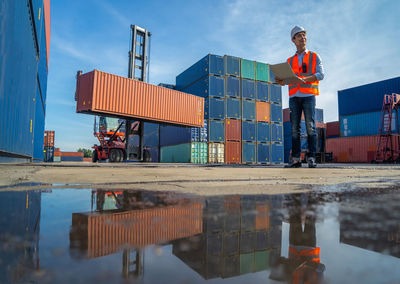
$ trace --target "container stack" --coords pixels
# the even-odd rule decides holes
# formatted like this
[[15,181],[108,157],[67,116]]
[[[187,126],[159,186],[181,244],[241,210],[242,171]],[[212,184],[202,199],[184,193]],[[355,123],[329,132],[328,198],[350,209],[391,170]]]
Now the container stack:
[[82,162],[83,160],[84,153],[82,152],[61,152],[60,148],[55,148],[54,151],[54,156],[53,161],[56,162],[62,162],[60,161],[67,162]]
[[50,131],[46,130],[44,133],[44,151],[43,149],[44,155],[44,162],[53,162],[54,160],[54,153],[55,147],[54,149],[55,141],[55,131]]
[[[144,122],[142,123],[143,131],[143,137],[144,161],[149,162],[160,162],[160,130],[161,126],[157,123]],[[130,135],[128,141],[129,153],[137,153],[139,146],[139,135]],[[136,132],[139,131],[139,122],[135,121],[131,121],[132,130]]]
[[[326,127],[327,127],[324,121],[323,114],[323,110],[316,108],[315,113],[317,140],[316,154],[317,162],[321,163],[325,161]],[[290,158],[291,151],[292,145],[292,125],[290,121],[290,109],[286,107],[283,111],[284,147],[284,157],[285,163],[289,162]],[[301,152],[301,159],[304,160],[308,147],[307,134],[306,125],[305,121],[304,114],[302,114],[300,125],[300,134]]]
[[[226,55],[222,56],[209,54],[176,77],[176,88],[181,91],[205,98],[205,126],[197,131],[206,133],[204,137],[191,137],[180,143],[207,143],[208,151],[208,163],[243,163],[250,164],[261,163],[265,164],[278,163],[283,163],[282,101],[281,86],[271,84],[271,78],[268,64],[248,60]],[[172,135],[172,127],[167,126],[164,133],[159,134],[162,141],[164,135]],[[178,132],[185,131],[181,128]]]
[[[364,85],[339,91],[338,92],[339,121],[334,124],[330,125],[329,137],[326,147],[327,152],[332,152],[334,162],[355,162],[368,163],[375,159],[375,155],[377,148],[377,136],[379,132],[381,120],[383,100],[385,94],[400,93],[400,77],[395,78]],[[397,122],[398,118],[393,113],[391,123],[392,133],[399,133],[397,126]],[[392,140],[397,146],[397,139]]]

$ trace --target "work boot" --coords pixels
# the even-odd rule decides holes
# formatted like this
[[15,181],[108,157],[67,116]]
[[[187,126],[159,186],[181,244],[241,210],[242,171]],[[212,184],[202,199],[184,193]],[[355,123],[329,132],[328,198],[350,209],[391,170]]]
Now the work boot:
[[302,166],[301,162],[299,158],[293,158],[286,166],[285,164],[285,168],[300,168]]
[[309,157],[307,161],[308,163],[308,167],[311,168],[316,168],[317,166],[317,164],[314,157],[310,157],[310,159]]

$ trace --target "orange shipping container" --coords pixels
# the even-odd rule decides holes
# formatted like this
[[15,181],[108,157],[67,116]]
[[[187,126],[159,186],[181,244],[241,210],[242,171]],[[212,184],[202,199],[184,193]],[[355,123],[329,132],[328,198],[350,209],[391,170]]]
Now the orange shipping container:
[[54,147],[54,141],[55,135],[55,131],[45,131],[44,134],[44,146],[47,147]]
[[[335,162],[348,163],[369,163],[375,159],[375,153],[377,149],[377,135],[371,136],[347,137],[332,138],[326,140],[326,152],[333,152],[333,159]],[[394,136],[392,141],[395,148],[398,147],[397,137],[396,139]]]
[[256,209],[257,213],[256,217],[255,226],[256,230],[268,230],[270,227],[270,215],[269,217],[270,212],[269,207],[270,209],[269,203],[265,202],[257,202],[256,205]]
[[241,164],[241,142],[239,141],[226,141],[225,144],[225,163],[228,164]]
[[162,87],[149,84],[144,82],[94,70],[94,71],[81,75],[77,77],[77,87],[76,91],[77,111],[79,113],[101,114],[105,115],[109,114],[140,119],[188,126],[203,127],[204,111],[204,98]]
[[61,154],[61,156],[68,157],[82,157],[85,155],[81,152],[60,152]]
[[241,141],[241,120],[227,119],[226,118],[225,125],[225,139],[228,141]]
[[270,122],[270,103],[258,101],[256,101],[256,120],[260,122]]
[[340,125],[339,121],[333,121],[335,122],[330,122],[326,124],[326,136],[329,137],[336,136],[340,136]]
[[162,243],[202,233],[203,207],[201,203],[190,203],[190,204],[171,206],[160,208],[155,208],[112,213],[74,213],[72,216],[72,229],[71,240],[82,250],[87,253],[87,257],[91,258],[103,256],[115,253],[125,246],[131,246],[137,248],[141,248],[149,245]]

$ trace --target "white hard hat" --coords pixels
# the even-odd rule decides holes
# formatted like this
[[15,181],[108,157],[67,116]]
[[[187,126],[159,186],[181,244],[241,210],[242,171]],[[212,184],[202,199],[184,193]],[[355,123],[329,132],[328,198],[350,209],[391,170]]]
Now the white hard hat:
[[293,39],[293,38],[297,33],[302,32],[306,32],[306,31],[303,27],[299,26],[295,26],[291,31],[291,39]]

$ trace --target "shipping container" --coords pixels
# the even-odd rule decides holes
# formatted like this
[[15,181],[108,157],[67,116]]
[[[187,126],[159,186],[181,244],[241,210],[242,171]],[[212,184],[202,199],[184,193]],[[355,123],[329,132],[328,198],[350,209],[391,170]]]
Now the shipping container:
[[45,146],[43,150],[44,162],[53,162],[54,160],[54,150],[55,150],[54,146]]
[[205,119],[224,119],[225,117],[225,100],[220,98],[206,98],[205,101],[205,110],[204,115]]
[[283,163],[284,159],[284,149],[283,144],[279,143],[275,143],[271,144],[270,154],[271,156],[271,163],[278,164],[279,164]]
[[268,102],[269,100],[268,88],[268,84],[263,82],[256,82],[256,99],[260,101]]
[[265,164],[270,162],[270,144],[268,143],[257,143],[257,163],[261,164]]
[[47,147],[54,147],[55,143],[55,131],[50,131],[46,130],[45,132],[44,130],[44,146]]
[[83,156],[79,157],[80,156],[61,156],[61,161],[66,162],[82,162],[83,160]]
[[84,255],[89,258],[94,258],[116,253],[125,245],[136,248],[143,248],[149,245],[165,243],[173,240],[185,238],[202,232],[202,204],[199,202],[192,202],[187,204],[167,206],[160,208],[152,208],[119,212],[113,212],[105,214],[91,213],[73,213],[72,218],[72,230],[71,238],[76,245],[80,244],[79,248]]
[[63,157],[82,157],[83,159],[84,154],[81,152],[59,152],[62,154],[59,154]]
[[338,121],[334,121],[326,124],[326,133],[327,137],[339,137],[340,133],[340,122]]
[[[326,152],[332,152],[333,160],[334,162],[347,163],[369,163],[375,159],[375,152],[376,154],[378,140],[376,135],[371,136],[347,137],[331,138],[326,140]],[[393,146],[398,148],[398,143],[396,138],[392,137]]]
[[[292,138],[292,126],[291,122],[284,122],[283,125],[284,137]],[[300,123],[300,136],[302,137],[307,135],[306,125],[304,120],[303,119]]]
[[256,144],[253,142],[243,142],[242,145],[242,163],[255,163],[256,161]]
[[226,69],[226,75],[240,77],[241,73],[240,72],[240,64],[241,59],[240,58],[226,55],[224,57],[225,59]]
[[257,81],[261,81],[268,82],[269,80],[269,65],[264,63],[256,62],[256,79]]
[[256,106],[255,101],[251,100],[242,100],[242,119],[247,120],[255,120],[256,116]]
[[122,77],[95,70],[79,76],[77,80],[77,87],[76,96],[78,113],[86,113],[102,115],[115,114],[123,116],[173,124],[201,127],[203,126],[204,110],[204,98],[149,84],[140,81]]
[[48,69],[49,61],[50,41],[51,37],[51,24],[50,5],[50,0],[44,0],[44,11],[45,29],[46,41],[46,45],[47,57],[46,55],[47,61],[47,67]]
[[34,35],[37,39],[40,45],[42,27],[44,27],[43,24],[44,20],[43,11],[43,0],[29,0],[27,4],[30,9],[33,9],[29,12],[31,12],[32,17],[31,19],[33,23],[33,27],[32,25]]
[[34,145],[33,151],[33,160],[36,162],[42,162],[44,157],[43,155],[44,135],[45,117],[44,108],[39,90],[38,89],[37,94],[37,95],[35,99],[35,113],[33,130],[34,136],[33,146]]
[[270,122],[270,103],[260,101],[256,101],[256,121],[261,122]]
[[192,159],[192,154],[191,143],[185,143],[183,144],[174,145],[168,146],[164,146],[160,148],[160,162],[163,163],[190,163]]
[[270,84],[269,85],[269,94],[270,102],[273,103],[282,104],[282,88],[280,85]]
[[185,88],[181,90],[180,91],[198,96],[205,98],[210,97],[218,97],[222,98],[225,97],[225,78],[223,77],[210,75],[202,78],[194,83]]
[[172,84],[163,83],[159,83],[158,86],[174,90],[176,90],[176,86]]
[[[382,112],[380,111],[376,111],[378,112],[361,113],[350,115],[343,116],[339,116],[340,128],[340,136],[343,137],[366,136],[373,135],[378,135],[381,124]],[[397,125],[398,119],[393,111],[391,123],[391,127],[392,133],[398,133]],[[389,118],[387,116],[387,121]]]
[[173,145],[194,142],[207,142],[207,136],[208,129],[207,120],[204,121],[204,127],[199,128],[197,127],[185,127],[166,125],[160,125],[160,133],[159,137],[160,141],[160,146]]
[[253,121],[242,121],[242,127],[241,125],[242,133],[242,141],[246,141],[255,142],[256,140],[256,130],[257,122]]
[[56,151],[54,157],[53,161],[56,162],[61,162],[61,156],[56,156]]
[[254,80],[242,79],[241,80],[241,90],[242,90],[241,94],[241,98],[244,99],[249,99],[254,100],[256,97],[256,85]]
[[224,57],[216,55],[208,54],[176,77],[176,86],[177,90],[182,90],[195,82],[201,78],[208,75],[216,75],[225,76],[225,66]]
[[37,71],[38,65],[37,58],[39,55],[38,47],[40,43],[35,36],[34,30],[35,24],[32,20],[33,16],[26,1],[2,1],[0,42],[2,43],[1,52],[0,69],[8,71],[0,72],[0,96],[2,99],[0,106],[0,128],[2,133],[8,135],[0,135],[0,150],[2,153],[0,160],[5,162],[12,161],[27,161],[31,159],[33,154],[35,103],[35,99],[37,95]]
[[272,83],[277,83],[275,81],[275,77],[270,67],[269,68],[269,82]]
[[208,120],[208,141],[211,142],[224,142],[225,138],[225,128],[224,121],[222,120]]
[[224,163],[225,159],[225,145],[222,143],[214,143],[210,142],[209,144],[208,142],[208,163],[214,164],[215,163]]
[[281,124],[272,123],[270,124],[271,132],[271,142],[283,142],[283,125]]
[[271,104],[270,109],[271,122],[281,122],[283,121],[282,112],[282,106],[277,104]]
[[241,142],[239,141],[226,141],[225,144],[225,163],[228,164],[240,164],[241,162]]
[[46,45],[45,26],[44,28],[44,24],[42,30],[41,28],[40,45],[39,53],[38,72],[37,74],[39,86],[42,97],[42,99],[44,106],[46,105],[47,93],[47,87],[48,67],[48,63]]
[[323,123],[324,121],[323,109],[317,108],[315,110],[315,122],[318,123]]
[[156,147],[160,146],[160,139],[159,130],[158,132],[157,130],[152,132],[144,134],[143,137],[143,141],[144,147]]
[[156,147],[148,147],[144,148],[144,151],[147,151],[148,162],[152,162],[159,163],[160,161],[160,147],[158,146],[154,146]]
[[227,76],[229,77],[226,77],[226,96],[229,97],[235,97],[239,98],[240,96],[240,78]]
[[225,97],[226,105],[226,118],[231,118],[240,119],[241,117],[241,102],[239,98],[227,97],[226,99]]
[[397,77],[389,79],[364,85],[343,90],[338,90],[338,109],[339,117],[342,116],[360,113],[380,111],[382,108],[384,96],[386,94],[399,93],[400,87],[400,77]]
[[245,60],[247,59],[241,59],[241,77],[244,78],[248,79],[255,80],[255,61]]
[[241,120],[227,119],[225,121],[225,140],[228,141],[241,141],[241,128],[242,122]]
[[265,142],[263,143],[269,142],[271,141],[270,124],[271,123],[263,122],[257,122],[257,142]]

